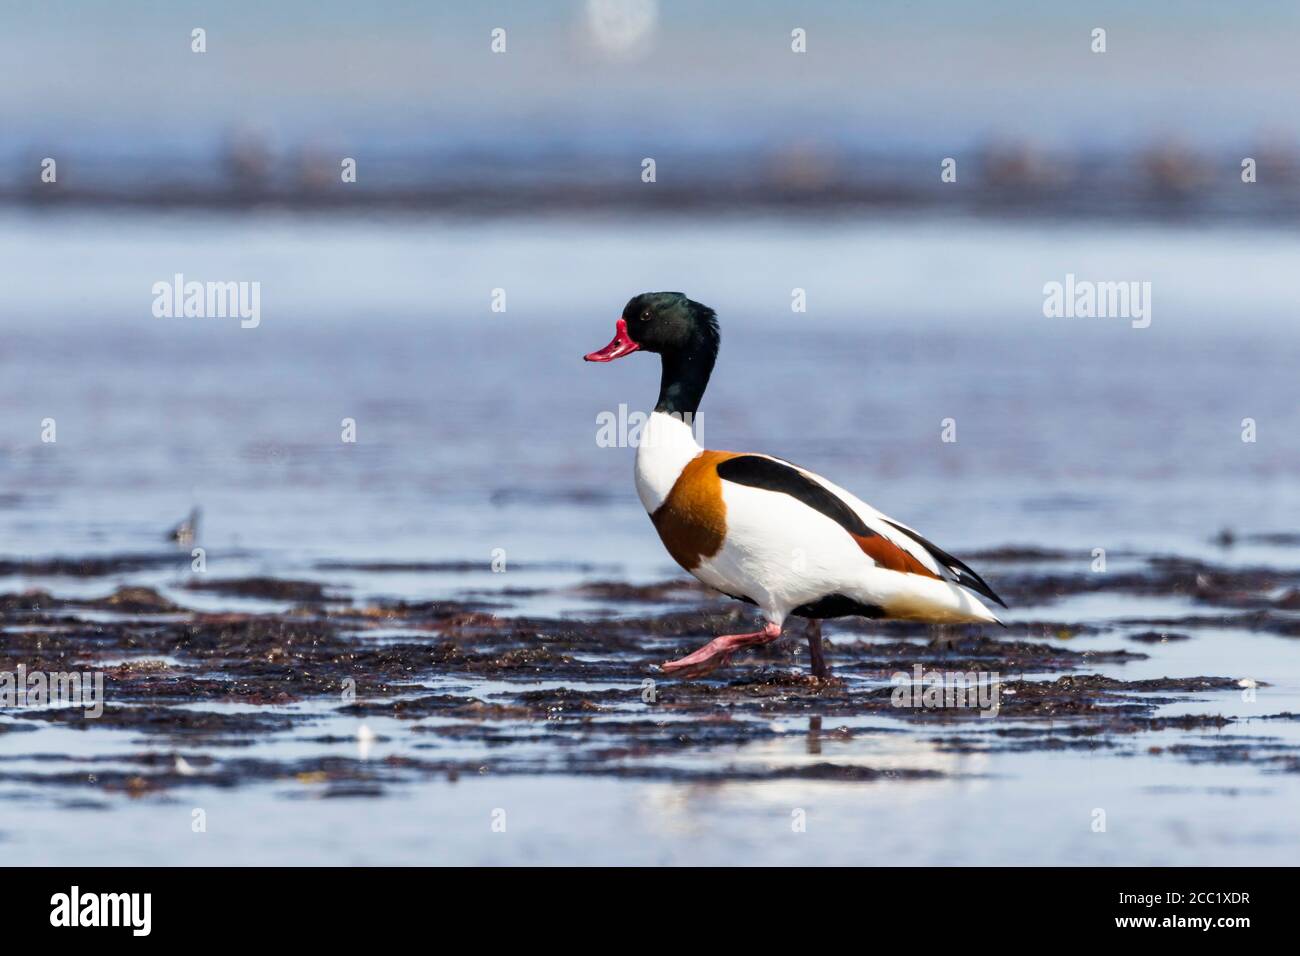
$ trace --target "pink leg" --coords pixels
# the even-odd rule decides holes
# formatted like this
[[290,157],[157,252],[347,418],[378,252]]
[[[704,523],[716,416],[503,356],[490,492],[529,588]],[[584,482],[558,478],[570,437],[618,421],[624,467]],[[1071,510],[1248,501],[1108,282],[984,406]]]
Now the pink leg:
[[762,631],[751,633],[721,636],[685,657],[664,663],[661,668],[668,675],[685,679],[691,679],[707,675],[717,668],[726,664],[732,654],[741,648],[766,644],[776,640],[781,636],[781,628],[775,624],[767,623]]

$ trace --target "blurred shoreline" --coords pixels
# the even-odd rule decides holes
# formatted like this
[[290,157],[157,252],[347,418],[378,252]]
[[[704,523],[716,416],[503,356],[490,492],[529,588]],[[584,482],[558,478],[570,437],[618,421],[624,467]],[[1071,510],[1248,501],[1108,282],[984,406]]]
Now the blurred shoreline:
[[[655,153],[655,182],[642,181],[643,157],[630,150],[554,150],[518,155],[501,146],[488,150],[323,150],[306,147],[278,150],[257,139],[236,138],[204,155],[114,154],[111,158],[59,151],[56,182],[43,182],[38,174],[44,157],[29,148],[7,164],[12,172],[0,182],[0,208],[50,208],[181,209],[235,211],[269,208],[490,216],[565,214],[581,211],[727,215],[776,214],[787,216],[914,212],[1002,219],[1223,222],[1279,225],[1300,221],[1300,153],[1275,146],[1237,152],[1197,150],[1176,141],[1159,142],[1137,151],[1083,154],[1039,150],[1023,142],[993,144],[955,156],[955,181],[943,181],[942,166],[950,157],[915,151],[878,152],[824,145]],[[1244,159],[1254,159],[1256,182],[1243,182]],[[356,182],[343,181],[344,160],[356,161]],[[31,171],[20,183],[17,170]]]

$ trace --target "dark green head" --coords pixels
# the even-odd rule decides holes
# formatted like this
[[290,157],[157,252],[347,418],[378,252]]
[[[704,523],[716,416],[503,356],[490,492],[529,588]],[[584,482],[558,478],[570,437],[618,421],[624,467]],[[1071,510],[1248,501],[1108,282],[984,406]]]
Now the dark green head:
[[607,362],[639,350],[657,353],[662,356],[663,372],[658,410],[693,414],[697,408],[717,356],[720,336],[716,314],[712,309],[678,292],[641,293],[629,300],[616,324],[616,336],[605,348],[585,355],[586,361]]
[[711,345],[715,353],[719,338],[716,315],[712,309],[678,292],[642,293],[629,300],[622,313],[630,337],[645,350],[662,354],[686,351],[699,347]]

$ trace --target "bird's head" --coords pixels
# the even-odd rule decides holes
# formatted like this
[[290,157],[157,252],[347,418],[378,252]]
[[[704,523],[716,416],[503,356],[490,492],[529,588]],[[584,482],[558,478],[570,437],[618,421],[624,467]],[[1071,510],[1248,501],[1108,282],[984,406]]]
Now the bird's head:
[[642,293],[629,300],[616,324],[616,335],[608,345],[585,356],[586,361],[608,362],[639,350],[658,353],[667,356],[688,356],[699,351],[715,356],[719,339],[718,323],[714,311],[678,292]]

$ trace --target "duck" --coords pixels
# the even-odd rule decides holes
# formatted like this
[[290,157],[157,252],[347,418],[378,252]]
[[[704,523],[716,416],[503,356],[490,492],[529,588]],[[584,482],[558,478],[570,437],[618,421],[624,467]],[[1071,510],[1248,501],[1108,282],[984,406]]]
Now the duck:
[[721,340],[717,312],[678,291],[636,294],[624,307],[609,345],[583,356],[587,362],[606,363],[637,353],[658,353],[662,367],[658,403],[639,431],[635,459],[635,484],[638,495],[669,556],[707,587],[756,607],[764,623],[759,631],[718,636],[690,654],[661,664],[662,673],[678,679],[702,678],[725,666],[738,651],[776,642],[790,616],[806,618],[813,677],[830,677],[821,640],[821,620],[853,616],[944,625],[976,623],[1005,625],[988,604],[1007,605],[975,571],[912,528],[881,513],[851,493],[814,472],[771,454],[704,449],[694,433],[702,400],[717,359]]

